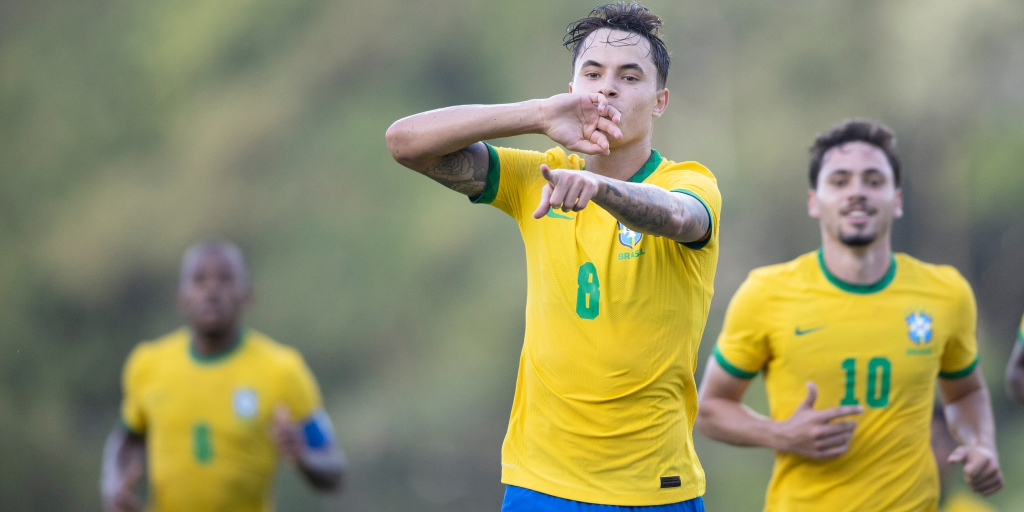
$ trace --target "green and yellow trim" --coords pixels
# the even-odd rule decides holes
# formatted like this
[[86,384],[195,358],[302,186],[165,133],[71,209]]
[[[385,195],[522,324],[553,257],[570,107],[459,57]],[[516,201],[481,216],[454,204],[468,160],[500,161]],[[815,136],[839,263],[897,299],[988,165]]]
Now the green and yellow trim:
[[199,354],[196,350],[194,336],[190,337],[189,346],[189,353],[193,361],[205,365],[218,363],[228,358],[239,350],[243,343],[246,333],[246,329],[240,329],[234,344],[224,351],[217,354],[209,355],[205,355]]
[[1018,332],[1018,336],[1017,338],[1018,344],[1019,342],[1023,348],[1024,346],[1024,325],[1023,323]]
[[749,372],[739,368],[730,363],[721,353],[717,345],[713,349],[713,354],[717,363],[727,372],[732,375],[739,378],[748,380],[754,378],[757,374],[757,372]]
[[875,283],[867,285],[862,285],[849,283],[838,278],[829,271],[824,261],[823,248],[819,248],[817,252],[817,257],[821,271],[829,282],[838,288],[849,293],[860,294],[872,294],[883,290],[893,281],[897,270],[897,264],[894,255],[890,254],[890,266],[886,273],[880,280]]
[[714,230],[714,220],[711,209],[704,200],[704,199],[694,192],[687,189],[673,189],[671,192],[681,193],[695,198],[704,206],[709,218],[709,224],[708,231],[703,239],[691,242],[679,242],[686,247],[695,250],[699,250],[705,247],[711,240]]
[[641,168],[626,181],[633,183],[643,183],[649,176],[653,174],[663,161],[662,157],[658,151],[652,149],[649,158]]
[[491,144],[483,142],[488,152],[488,170],[484,188],[480,195],[476,197],[470,197],[469,200],[473,203],[489,204],[493,202],[497,195],[500,183],[500,160],[496,150]]
[[976,356],[972,363],[970,363],[967,367],[963,369],[958,371],[947,372],[939,371],[939,377],[946,379],[959,379],[967,376],[971,374],[975,369],[978,364],[979,360],[979,356]]
[[129,425],[129,424],[125,419],[123,415],[119,417],[120,423],[123,429],[129,433],[129,434],[137,437],[141,437],[145,435],[145,432],[136,429]]

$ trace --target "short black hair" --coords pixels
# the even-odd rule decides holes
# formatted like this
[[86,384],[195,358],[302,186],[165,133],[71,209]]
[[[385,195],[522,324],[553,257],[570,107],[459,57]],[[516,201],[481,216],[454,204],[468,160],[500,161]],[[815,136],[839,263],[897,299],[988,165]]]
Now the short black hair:
[[[596,7],[588,16],[570,24],[562,44],[572,51],[572,63],[574,67],[584,42],[591,33],[603,27],[639,35],[649,42],[651,55],[657,71],[657,85],[659,89],[664,88],[667,82],[670,59],[666,45],[658,33],[663,24],[663,20],[646,8],[634,2],[625,2],[621,1]],[[631,44],[624,41],[609,41],[610,44]]]
[[831,149],[851,142],[860,141],[877,147],[884,153],[893,171],[895,187],[900,187],[900,161],[895,151],[896,145],[896,138],[892,130],[879,122],[865,119],[851,119],[843,122],[824,133],[818,135],[809,150],[811,157],[809,168],[809,177],[811,189],[815,189],[825,153]]

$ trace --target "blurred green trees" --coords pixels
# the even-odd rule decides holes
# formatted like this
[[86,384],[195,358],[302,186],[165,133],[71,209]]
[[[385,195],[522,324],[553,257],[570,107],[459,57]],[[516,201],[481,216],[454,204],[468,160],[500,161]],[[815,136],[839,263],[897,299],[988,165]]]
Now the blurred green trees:
[[[278,486],[279,510],[496,510],[501,498],[499,451],[510,406],[523,330],[525,266],[516,226],[494,209],[476,206],[393,163],[382,136],[391,121],[414,112],[459,103],[513,101],[563,92],[569,80],[569,54],[559,46],[565,25],[593,7],[586,2],[541,2],[256,0],[137,2],[118,0],[43,0],[0,4],[0,510],[98,510],[99,446],[117,417],[120,367],[132,344],[175,328],[174,292],[177,261],[186,245],[214,235],[236,240],[251,258],[258,297],[249,324],[303,351],[317,375],[354,472],[348,489],[338,498],[315,498],[287,471]],[[817,226],[804,215],[806,148],[815,133],[848,116],[876,117],[896,129],[905,165],[907,216],[897,225],[897,248],[929,261],[954,264],[973,282],[980,304],[984,367],[993,387],[1008,485],[992,502],[1006,506],[1024,497],[1024,443],[1011,434],[1024,420],[1002,397],[1000,372],[1024,306],[1024,178],[1024,6],[1014,0],[883,2],[687,2],[647,2],[667,23],[665,35],[674,60],[670,76],[671,107],[656,129],[655,146],[669,158],[699,160],[718,174],[725,202],[718,287],[700,361],[705,362],[729,298],[748,270],[816,248]],[[707,507],[716,510],[758,510],[772,455],[713,444],[698,435],[698,449],[708,476]],[[538,136],[505,143],[545,150],[549,143]],[[764,398],[755,394],[750,402],[764,411]]]

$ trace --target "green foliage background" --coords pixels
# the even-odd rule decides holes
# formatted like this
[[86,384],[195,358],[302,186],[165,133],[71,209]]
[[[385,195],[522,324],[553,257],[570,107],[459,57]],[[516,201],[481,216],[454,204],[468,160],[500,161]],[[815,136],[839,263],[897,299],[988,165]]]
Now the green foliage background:
[[[177,261],[185,246],[213,235],[236,240],[250,256],[259,299],[247,323],[302,350],[316,373],[353,471],[347,490],[338,497],[314,497],[290,471],[283,471],[276,490],[280,510],[497,510],[501,497],[499,451],[510,407],[523,331],[525,265],[516,225],[494,209],[478,207],[395,164],[382,137],[391,121],[411,113],[458,103],[514,101],[564,92],[569,78],[569,54],[559,46],[565,25],[593,8],[591,2],[551,2],[248,0],[135,2],[124,0],[16,0],[0,3],[0,510],[98,510],[99,448],[117,417],[120,367],[133,344],[177,327],[174,298]],[[879,118],[897,130],[906,169],[906,216],[897,226],[896,246],[925,260],[956,265],[976,287],[981,313],[982,363],[993,391],[1008,487],[989,501],[1006,509],[1024,499],[1024,415],[1003,398],[1001,373],[1024,305],[1024,178],[1024,6],[1017,0],[976,0],[711,2],[651,0],[648,5],[667,20],[665,34],[673,56],[669,113],[657,123],[655,147],[670,158],[701,160],[717,174],[725,200],[718,285],[700,359],[706,360],[729,298],[749,270],[815,249],[817,226],[804,214],[806,149],[813,135],[847,116]],[[695,434],[708,479],[708,510],[760,510],[772,454],[717,445]],[[546,150],[544,138],[527,136],[503,143]],[[765,411],[764,396],[756,384],[749,403]]]

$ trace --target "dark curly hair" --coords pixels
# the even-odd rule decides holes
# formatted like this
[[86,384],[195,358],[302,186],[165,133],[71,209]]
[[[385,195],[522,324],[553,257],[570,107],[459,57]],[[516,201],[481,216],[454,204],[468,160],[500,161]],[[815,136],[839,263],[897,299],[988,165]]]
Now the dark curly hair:
[[[572,60],[573,68],[588,36],[593,32],[604,27],[639,35],[649,42],[651,55],[657,71],[657,85],[659,89],[664,88],[667,81],[670,59],[666,46],[658,33],[663,24],[662,20],[648,9],[634,2],[627,3],[622,1],[596,7],[588,16],[570,24],[563,42],[564,46],[572,51]],[[609,44],[630,45],[632,38],[624,38],[616,41],[609,41]]]
[[895,187],[900,187],[900,161],[895,152],[896,138],[892,130],[880,123],[864,119],[851,119],[843,122],[824,133],[818,135],[809,150],[811,157],[809,168],[809,175],[810,185],[812,189],[816,188],[819,175],[825,153],[831,149],[851,142],[860,141],[877,147],[884,153],[893,171]]

